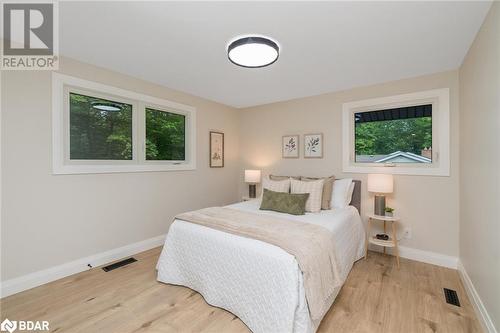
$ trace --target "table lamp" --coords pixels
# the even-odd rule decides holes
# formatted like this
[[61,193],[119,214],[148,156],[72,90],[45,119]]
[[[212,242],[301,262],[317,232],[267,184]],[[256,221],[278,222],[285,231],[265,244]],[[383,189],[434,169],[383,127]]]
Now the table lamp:
[[368,174],[368,183],[367,187],[369,192],[375,193],[374,208],[374,214],[376,215],[385,216],[385,196],[384,194],[393,192],[393,176],[384,174]]
[[259,170],[245,170],[245,182],[250,184],[249,185],[249,197],[252,198],[256,198],[256,183],[260,183],[261,177],[261,171]]

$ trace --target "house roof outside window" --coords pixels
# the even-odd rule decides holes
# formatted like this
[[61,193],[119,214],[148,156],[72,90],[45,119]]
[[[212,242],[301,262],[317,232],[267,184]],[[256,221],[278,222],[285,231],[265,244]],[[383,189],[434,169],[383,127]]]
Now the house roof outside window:
[[432,161],[431,159],[423,156],[408,152],[397,151],[390,154],[384,155],[356,155],[356,162],[361,163],[431,163]]

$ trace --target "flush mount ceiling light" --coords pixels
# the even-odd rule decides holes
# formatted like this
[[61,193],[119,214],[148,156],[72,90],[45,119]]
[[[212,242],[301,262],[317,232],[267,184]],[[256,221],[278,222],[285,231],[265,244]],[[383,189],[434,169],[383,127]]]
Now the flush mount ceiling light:
[[116,111],[120,111],[122,110],[122,106],[118,104],[113,103],[99,102],[95,102],[97,103],[93,103],[92,106],[95,110],[96,109],[103,111],[109,111],[113,112]]
[[277,42],[268,37],[262,36],[252,35],[250,36],[244,36],[238,37],[229,42],[227,49],[228,57],[231,62],[241,67],[254,68],[258,68],[268,66],[276,62],[279,56],[280,48]]

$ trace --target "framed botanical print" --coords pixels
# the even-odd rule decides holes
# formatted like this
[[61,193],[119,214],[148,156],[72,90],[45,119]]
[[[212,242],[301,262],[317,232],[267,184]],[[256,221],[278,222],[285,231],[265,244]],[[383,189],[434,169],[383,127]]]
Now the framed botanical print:
[[304,137],[304,158],[323,158],[323,135],[324,134],[321,133],[317,134],[305,134]]
[[291,135],[287,136],[283,136],[282,139],[282,157],[285,158],[298,158],[299,156],[299,135]]
[[220,168],[224,167],[224,133],[218,132],[210,131],[210,168]]

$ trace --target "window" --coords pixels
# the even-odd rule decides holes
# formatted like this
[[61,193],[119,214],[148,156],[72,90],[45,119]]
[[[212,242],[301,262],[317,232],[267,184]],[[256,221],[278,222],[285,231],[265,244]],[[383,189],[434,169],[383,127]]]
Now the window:
[[354,112],[355,134],[355,163],[432,163],[432,104],[413,106],[355,113]]
[[379,173],[449,176],[449,89],[438,89],[434,90],[347,103],[343,104],[343,172]]
[[185,160],[185,116],[179,114],[148,108],[146,108],[146,160],[166,160],[181,161]]
[[70,160],[132,160],[132,105],[69,92],[70,106]]
[[155,171],[184,170],[195,170],[195,109],[188,106],[76,78],[54,73],[53,81],[53,173],[58,174]]

